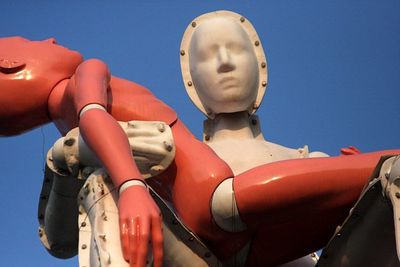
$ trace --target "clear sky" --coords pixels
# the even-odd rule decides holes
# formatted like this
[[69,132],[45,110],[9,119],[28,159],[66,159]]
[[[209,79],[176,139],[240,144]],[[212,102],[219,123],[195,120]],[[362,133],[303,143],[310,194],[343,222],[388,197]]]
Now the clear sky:
[[[85,58],[100,58],[106,62],[114,75],[129,79],[144,85],[152,90],[156,96],[174,108],[182,119],[197,136],[201,136],[203,115],[192,105],[185,92],[181,78],[179,62],[179,48],[182,35],[190,20],[206,12],[223,9],[235,11],[247,17],[257,30],[267,54],[269,70],[269,85],[262,105],[258,112],[265,137],[270,141],[296,148],[308,144],[312,151],[320,150],[336,156],[342,146],[355,145],[364,152],[400,147],[400,0],[310,1],[277,1],[254,0],[248,1],[100,1],[42,1],[4,1],[0,2],[1,18],[0,36],[20,35],[30,39],[39,40],[54,36],[60,44],[81,52]],[[19,136],[10,138],[0,138],[0,212],[0,246],[1,266],[77,266],[77,257],[66,261],[56,259],[49,255],[41,245],[37,232],[37,204],[42,182],[44,155],[59,135],[51,124]]]

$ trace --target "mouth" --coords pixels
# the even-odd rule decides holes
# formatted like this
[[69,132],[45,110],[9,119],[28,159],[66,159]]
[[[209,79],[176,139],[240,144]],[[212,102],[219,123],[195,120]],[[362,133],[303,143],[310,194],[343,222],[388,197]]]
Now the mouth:
[[236,87],[238,84],[238,82],[236,78],[229,76],[230,77],[225,77],[220,80],[219,80],[218,84],[223,88],[221,89],[227,89],[232,87]]

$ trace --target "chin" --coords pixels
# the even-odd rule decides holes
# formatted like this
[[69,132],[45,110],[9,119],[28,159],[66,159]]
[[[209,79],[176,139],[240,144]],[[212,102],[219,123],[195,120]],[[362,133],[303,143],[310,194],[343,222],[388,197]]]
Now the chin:
[[216,109],[214,109],[214,111],[216,114],[223,113],[232,113],[246,111],[249,109],[250,105],[249,103],[242,103],[233,102],[229,103],[222,103],[218,105]]

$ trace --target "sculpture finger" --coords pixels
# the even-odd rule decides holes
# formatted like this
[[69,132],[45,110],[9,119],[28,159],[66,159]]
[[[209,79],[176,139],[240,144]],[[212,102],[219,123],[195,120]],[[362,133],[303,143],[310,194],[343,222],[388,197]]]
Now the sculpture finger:
[[150,221],[144,218],[140,221],[140,223],[137,229],[138,234],[137,245],[137,254],[136,262],[138,267],[145,267],[146,265],[147,258],[148,252],[148,248],[150,233]]
[[138,239],[140,238],[138,234],[139,226],[139,218],[136,219],[132,218],[130,219],[129,236],[129,259],[130,267],[135,267],[140,265],[137,265],[137,255]]
[[152,244],[154,260],[153,266],[156,267],[162,267],[163,257],[163,245],[162,224],[162,220],[161,213],[159,216],[153,217],[151,227],[152,227],[151,232],[152,240]]
[[128,225],[126,222],[122,222],[122,224],[120,224],[120,234],[123,256],[126,261],[128,261],[130,260],[129,247],[129,230]]

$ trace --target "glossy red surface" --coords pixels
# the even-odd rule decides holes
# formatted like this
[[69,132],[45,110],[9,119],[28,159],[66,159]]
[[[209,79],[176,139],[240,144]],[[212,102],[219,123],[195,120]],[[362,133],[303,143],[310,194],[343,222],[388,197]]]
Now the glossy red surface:
[[[174,111],[151,94],[146,88],[129,81],[110,76],[105,64],[97,60],[82,62],[81,55],[56,44],[52,39],[36,43],[20,37],[0,39],[0,135],[16,135],[53,120],[62,135],[79,125],[84,139],[97,155],[109,172],[114,184],[118,186],[128,179],[141,179],[133,160],[126,137],[115,120],[159,120],[171,125],[176,146],[176,159],[165,173],[155,178],[151,182],[158,192],[173,203],[182,221],[204,240],[216,254],[222,258],[229,257],[248,241],[253,240],[247,266],[271,266],[297,257],[314,250],[327,242],[334,229],[346,215],[358,196],[381,155],[388,154],[400,154],[399,150],[360,154],[354,149],[347,149],[342,153],[350,156],[281,161],[257,167],[234,178],[234,188],[240,215],[250,228],[246,232],[233,234],[223,231],[213,221],[210,209],[210,200],[215,189],[224,179],[232,177],[232,171],[208,146],[195,139],[177,118]],[[162,258],[159,211],[147,192],[140,187],[132,187],[123,192],[119,201],[122,242],[125,258],[131,262],[131,266],[144,266],[144,258],[150,231],[154,244],[156,265],[160,264]],[[82,107],[93,102],[105,106],[108,112],[97,109],[86,111],[79,122],[78,115]]]

